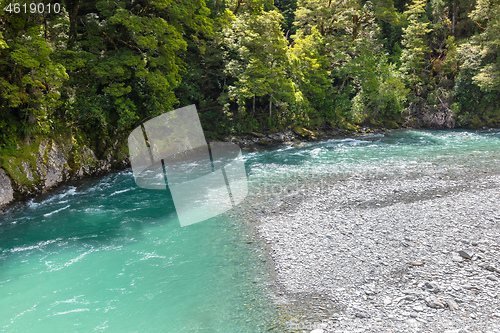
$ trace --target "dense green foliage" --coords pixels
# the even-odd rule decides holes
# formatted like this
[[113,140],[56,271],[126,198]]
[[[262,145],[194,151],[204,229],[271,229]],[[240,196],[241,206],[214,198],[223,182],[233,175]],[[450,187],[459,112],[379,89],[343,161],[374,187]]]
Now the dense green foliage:
[[21,140],[29,141],[37,135],[58,131],[75,131],[95,144],[125,133],[141,122],[160,113],[192,103],[197,104],[204,125],[210,136],[253,131],[278,131],[298,125],[313,128],[323,126],[352,128],[356,125],[389,126],[424,126],[436,128],[460,126],[480,127],[500,125],[500,0],[274,0],[119,0],[65,0],[60,13],[23,13],[24,0],[16,1],[21,7],[19,14],[5,10],[14,0],[2,0],[0,18],[0,147],[8,147]]

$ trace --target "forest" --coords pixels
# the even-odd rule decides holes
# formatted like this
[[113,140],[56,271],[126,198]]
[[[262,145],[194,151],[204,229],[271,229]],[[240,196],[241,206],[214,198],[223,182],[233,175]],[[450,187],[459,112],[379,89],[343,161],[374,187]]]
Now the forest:
[[182,106],[196,104],[207,136],[215,138],[231,134],[237,135],[252,132],[276,132],[299,125],[310,129],[327,127],[355,130],[360,126],[395,128],[402,127],[448,128],[463,127],[476,129],[500,126],[500,0],[272,0],[61,0],[58,12],[54,1],[33,2],[2,0],[0,19],[0,149],[6,149],[39,136],[68,132],[94,146],[124,135],[147,119]]

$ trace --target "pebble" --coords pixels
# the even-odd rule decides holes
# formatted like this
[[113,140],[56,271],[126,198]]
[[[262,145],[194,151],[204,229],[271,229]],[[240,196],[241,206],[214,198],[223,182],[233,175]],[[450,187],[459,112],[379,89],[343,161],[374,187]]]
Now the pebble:
[[355,317],[360,318],[369,318],[369,315],[367,313],[361,312],[357,312],[355,315]]
[[471,254],[470,256],[467,252],[463,251],[458,251],[458,253],[462,258],[470,260],[471,258],[472,260]]
[[413,307],[414,311],[419,312],[425,311],[424,310],[424,308],[422,306],[418,305],[419,306],[415,306]]
[[444,302],[439,299],[435,296],[430,296],[426,298],[426,302],[428,306],[432,308],[441,309],[445,307],[446,306]]
[[458,310],[459,308],[458,304],[455,301],[451,300],[447,300],[448,307],[452,310]]
[[492,272],[499,272],[500,274],[500,270],[498,269],[494,266],[490,264],[488,264],[484,266],[485,269]]
[[429,291],[435,293],[439,292],[440,289],[439,288],[436,282],[426,282],[424,285],[425,288]]

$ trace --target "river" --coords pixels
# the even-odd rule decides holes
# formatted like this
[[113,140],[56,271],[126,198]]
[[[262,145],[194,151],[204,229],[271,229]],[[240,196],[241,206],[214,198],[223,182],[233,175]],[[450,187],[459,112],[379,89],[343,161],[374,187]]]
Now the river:
[[[264,332],[281,323],[275,304],[276,293],[272,285],[272,271],[265,247],[261,246],[247,220],[265,211],[254,211],[244,214],[226,214],[183,228],[179,225],[172,199],[167,193],[141,189],[135,185],[131,170],[120,172],[60,187],[52,192],[12,207],[0,217],[0,328],[6,332],[189,332],[194,331],[217,332]],[[305,186],[318,186],[319,182],[357,177],[389,177],[396,174],[405,174],[417,177],[439,173],[458,176],[467,173],[500,173],[500,130],[479,131],[451,130],[447,131],[409,130],[345,139],[336,139],[307,143],[297,149],[288,145],[257,150],[251,149],[243,150],[250,192],[246,202],[284,195]],[[245,202],[238,210],[245,210]]]

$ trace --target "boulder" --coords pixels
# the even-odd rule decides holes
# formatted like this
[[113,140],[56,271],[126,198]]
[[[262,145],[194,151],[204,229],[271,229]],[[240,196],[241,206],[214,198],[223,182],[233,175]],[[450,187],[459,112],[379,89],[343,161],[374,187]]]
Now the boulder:
[[312,140],[316,140],[317,136],[318,135],[314,132],[298,126],[293,129],[294,133],[302,137],[311,139]]

